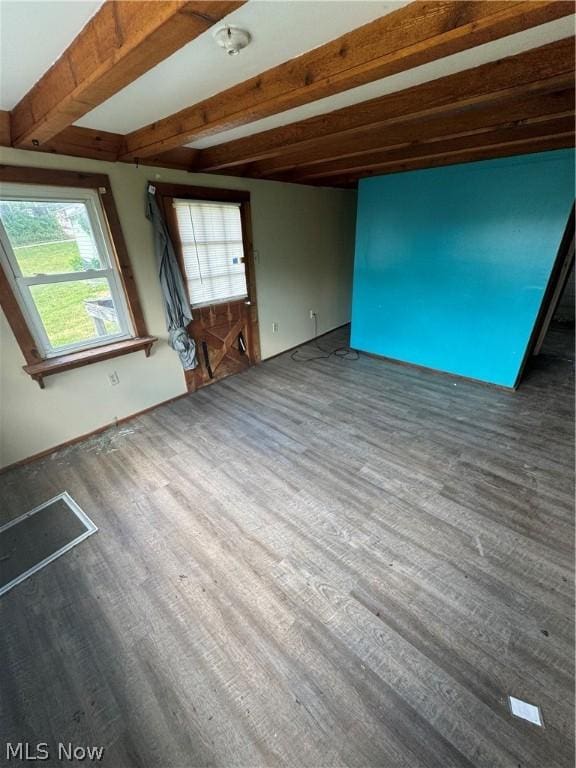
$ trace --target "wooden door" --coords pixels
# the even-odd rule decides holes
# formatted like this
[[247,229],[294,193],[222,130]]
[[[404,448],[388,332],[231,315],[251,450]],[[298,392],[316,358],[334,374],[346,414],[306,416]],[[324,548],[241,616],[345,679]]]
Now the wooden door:
[[253,363],[253,347],[250,328],[250,306],[243,301],[236,301],[197,308],[193,310],[194,318],[189,328],[189,332],[196,342],[199,367],[194,371],[189,372],[190,384],[193,389],[200,387],[235,373],[243,371]]
[[190,336],[196,341],[198,368],[186,372],[186,380],[189,391],[193,391],[230,375],[241,372],[260,360],[260,354],[250,214],[250,197],[248,192],[154,183],[161,208],[165,216],[186,284],[188,284],[178,223],[174,210],[174,200],[239,203],[242,232],[243,257],[246,279],[247,295],[240,299],[223,300],[215,303],[196,306],[189,289],[189,297],[192,307],[193,320],[188,328]]

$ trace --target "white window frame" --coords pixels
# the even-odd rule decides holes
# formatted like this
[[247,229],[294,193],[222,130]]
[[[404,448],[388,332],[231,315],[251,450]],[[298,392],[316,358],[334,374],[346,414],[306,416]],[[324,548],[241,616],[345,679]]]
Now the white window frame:
[[[127,300],[103,208],[97,190],[69,187],[57,187],[3,182],[0,186],[0,200],[35,202],[59,202],[85,204],[101,266],[97,269],[66,273],[43,274],[26,277],[22,274],[8,236],[0,218],[0,259],[29,329],[43,358],[52,358],[78,351],[103,346],[127,339],[134,338],[135,334]],[[107,278],[120,329],[118,333],[55,347],[50,342],[30,290],[32,285],[68,282],[100,278]]]

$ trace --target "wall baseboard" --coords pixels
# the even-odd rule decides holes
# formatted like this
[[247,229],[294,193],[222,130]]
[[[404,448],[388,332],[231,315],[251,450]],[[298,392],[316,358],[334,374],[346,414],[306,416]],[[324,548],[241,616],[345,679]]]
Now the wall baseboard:
[[352,348],[356,351],[366,356],[395,365],[414,369],[425,373],[437,375],[483,386],[491,389],[495,389],[512,394],[516,392],[517,386],[510,387],[503,385],[490,382],[430,367],[381,355],[374,353],[368,352],[359,348]]
[[187,396],[192,393],[186,392],[182,394],[157,403],[153,405],[129,415],[117,419],[112,422],[109,422],[91,431],[78,436],[37,453],[7,465],[0,467],[0,475],[10,470],[26,465],[70,446],[88,439],[102,433],[111,428],[120,426],[120,425],[154,410],[159,407],[176,401]]
[[314,336],[282,351],[270,356],[263,358],[261,362],[265,362],[279,357],[282,355],[293,352],[299,348],[336,331],[351,325],[351,323],[347,322],[330,329],[316,336]]
[[[511,387],[481,380],[409,362],[373,353],[354,347],[349,347],[354,351],[371,358],[396,365],[414,369],[430,374],[438,375],[447,377],[462,381],[476,384],[493,389],[497,389],[505,392],[512,393],[516,392],[517,386]],[[292,352],[303,346],[343,328],[351,326],[351,322],[348,322],[333,328],[298,344],[272,356],[265,358],[266,361],[274,359],[284,354]]]
[[[192,392],[186,392],[177,396],[157,403],[147,408],[105,424],[91,431],[78,436],[25,458],[12,463],[0,468],[0,474],[33,462],[70,446],[88,439],[97,435],[107,430],[143,415],[159,407],[176,401],[192,394]],[[345,323],[308,340],[302,342],[277,354],[260,361],[263,363],[290,352],[315,340],[323,337],[335,331],[350,325],[350,323]]]

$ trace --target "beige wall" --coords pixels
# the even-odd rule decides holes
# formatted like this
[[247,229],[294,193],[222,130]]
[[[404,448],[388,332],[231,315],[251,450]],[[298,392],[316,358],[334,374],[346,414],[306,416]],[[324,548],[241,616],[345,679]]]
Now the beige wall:
[[[150,226],[144,215],[145,182],[150,179],[208,186],[244,189],[251,191],[253,229],[262,357],[269,357],[313,337],[314,326],[308,311],[318,312],[319,334],[348,322],[350,313],[355,205],[355,193],[269,182],[110,163],[8,149],[0,150],[1,163],[105,173],[109,175],[149,332],[160,338],[148,360],[142,351],[47,378],[44,391],[21,370],[24,360],[1,310],[0,322],[0,466],[8,465],[185,392],[184,377],[177,356],[167,345],[160,291],[156,275]],[[120,384],[112,388],[107,378],[112,371],[118,371]],[[279,333],[272,333],[273,321],[279,324]]]

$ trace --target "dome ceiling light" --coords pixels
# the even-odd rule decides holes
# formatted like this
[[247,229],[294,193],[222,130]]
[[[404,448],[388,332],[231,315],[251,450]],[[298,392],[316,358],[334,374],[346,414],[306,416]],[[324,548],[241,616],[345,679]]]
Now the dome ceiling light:
[[217,30],[214,34],[214,38],[217,44],[225,50],[228,55],[233,56],[237,55],[251,42],[251,36],[249,32],[240,28],[233,26],[225,26]]

